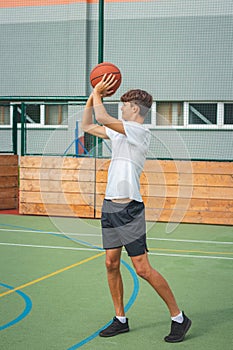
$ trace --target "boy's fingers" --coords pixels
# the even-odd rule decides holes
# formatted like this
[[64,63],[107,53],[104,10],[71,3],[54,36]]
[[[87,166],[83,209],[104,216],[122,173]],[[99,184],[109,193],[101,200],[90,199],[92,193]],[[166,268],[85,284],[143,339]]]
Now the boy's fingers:
[[106,78],[107,74],[105,73],[102,78],[101,82],[104,82]]

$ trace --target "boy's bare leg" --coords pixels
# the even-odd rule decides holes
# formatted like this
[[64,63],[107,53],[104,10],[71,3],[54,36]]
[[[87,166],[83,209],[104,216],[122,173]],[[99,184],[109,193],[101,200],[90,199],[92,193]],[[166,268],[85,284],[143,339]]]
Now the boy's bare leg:
[[112,249],[106,250],[106,261],[107,275],[109,287],[111,294],[115,310],[116,316],[125,316],[124,308],[123,295],[124,291],[123,290],[123,284],[120,269],[120,261],[122,248],[115,248],[117,249]]
[[171,317],[174,317],[180,313],[180,309],[179,309],[174,296],[167,282],[162,275],[153,268],[151,266],[148,259],[148,254],[146,253],[143,255],[138,256],[134,257],[131,257],[133,264],[138,275],[147,281],[164,301],[166,304],[170,312]]

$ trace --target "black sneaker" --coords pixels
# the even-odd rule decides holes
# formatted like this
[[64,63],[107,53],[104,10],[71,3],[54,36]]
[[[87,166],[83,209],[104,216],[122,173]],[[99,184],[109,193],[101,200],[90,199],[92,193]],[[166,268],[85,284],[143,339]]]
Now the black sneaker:
[[99,334],[99,336],[104,337],[111,337],[119,334],[124,333],[129,331],[128,319],[126,319],[126,323],[123,323],[119,321],[115,316],[113,319],[113,321],[106,329],[102,330]]
[[177,322],[173,321],[172,320],[171,327],[171,333],[163,339],[167,342],[174,343],[183,341],[185,335],[191,326],[192,322],[191,321],[183,312],[184,321],[181,324]]

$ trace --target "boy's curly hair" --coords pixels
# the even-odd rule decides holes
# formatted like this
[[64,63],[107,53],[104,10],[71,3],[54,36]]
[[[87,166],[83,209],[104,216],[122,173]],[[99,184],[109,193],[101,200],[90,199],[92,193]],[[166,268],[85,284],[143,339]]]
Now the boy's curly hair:
[[121,96],[121,101],[124,102],[132,102],[136,104],[140,107],[140,115],[144,117],[145,117],[148,112],[152,106],[153,100],[152,96],[150,94],[143,90],[138,89],[134,89],[127,92]]

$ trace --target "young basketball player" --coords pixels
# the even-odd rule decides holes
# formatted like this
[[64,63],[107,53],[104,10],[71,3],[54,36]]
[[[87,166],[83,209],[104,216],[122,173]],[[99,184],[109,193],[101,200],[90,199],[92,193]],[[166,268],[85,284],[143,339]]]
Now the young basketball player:
[[[112,157],[108,173],[108,180],[105,198],[103,203],[101,220],[102,226],[103,246],[106,251],[106,267],[109,286],[115,310],[115,316],[112,323],[98,335],[102,337],[109,337],[129,331],[129,324],[124,311],[123,294],[123,284],[120,269],[120,261],[123,245],[131,259],[137,274],[149,283],[167,305],[171,316],[171,330],[169,335],[163,339],[167,342],[179,342],[183,340],[191,325],[191,320],[180,309],[168,284],[161,274],[150,265],[146,240],[146,229],[144,204],[141,197],[139,180],[144,164],[150,141],[150,131],[143,126],[144,119],[152,104],[152,96],[143,90],[137,89],[126,92],[121,98],[122,104],[122,120],[116,119],[108,114],[102,102],[102,98],[111,94],[116,81],[114,76],[104,76],[101,82],[96,85],[86,104],[83,116],[82,127],[85,132],[112,141]],[[100,124],[93,123],[92,114],[94,108],[96,121]]]

